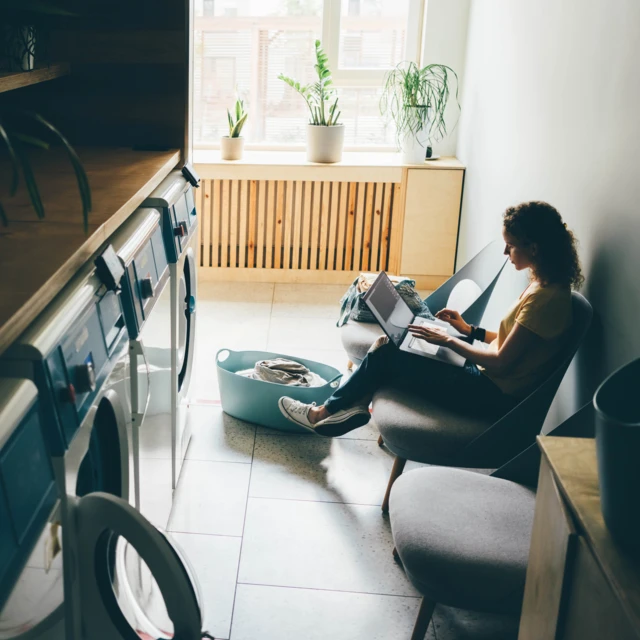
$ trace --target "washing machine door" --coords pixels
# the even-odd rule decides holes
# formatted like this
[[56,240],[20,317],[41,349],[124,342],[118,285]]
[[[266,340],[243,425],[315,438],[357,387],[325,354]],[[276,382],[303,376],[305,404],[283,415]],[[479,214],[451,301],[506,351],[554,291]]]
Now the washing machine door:
[[191,246],[186,251],[178,287],[178,351],[177,358],[178,380],[178,392],[186,391],[189,386],[193,362],[195,339],[196,281],[196,273],[195,252]]
[[0,640],[65,640],[64,615],[64,588],[60,531],[55,521],[55,512],[50,522],[43,531],[19,576],[8,599],[0,611]]
[[[78,552],[84,636],[93,640],[112,640],[116,638],[126,640],[177,638],[181,640],[199,640],[203,637],[211,637],[202,632],[202,620],[196,584],[187,564],[166,536],[152,525],[128,503],[112,495],[101,493],[93,493],[79,500],[76,506],[76,518],[78,537]],[[116,559],[113,563],[114,548]]]

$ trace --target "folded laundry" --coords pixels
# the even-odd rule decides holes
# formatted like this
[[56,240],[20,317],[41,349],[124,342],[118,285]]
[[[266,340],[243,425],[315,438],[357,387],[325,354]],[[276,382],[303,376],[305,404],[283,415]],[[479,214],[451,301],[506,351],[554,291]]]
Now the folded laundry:
[[324,385],[328,382],[319,375],[312,372],[305,366],[298,362],[283,358],[277,358],[268,360],[261,360],[256,363],[253,369],[248,369],[236,372],[238,375],[262,381],[291,386],[312,387],[319,387]]

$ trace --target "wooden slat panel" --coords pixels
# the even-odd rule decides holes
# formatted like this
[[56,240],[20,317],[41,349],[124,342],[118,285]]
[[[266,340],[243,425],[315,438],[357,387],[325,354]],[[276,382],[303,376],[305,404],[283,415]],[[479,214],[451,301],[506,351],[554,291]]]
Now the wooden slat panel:
[[318,268],[322,270],[327,270],[327,257],[330,217],[331,182],[322,182],[322,188],[320,227],[320,247]]
[[274,232],[276,181],[269,181],[266,186],[267,190],[267,196],[265,246],[265,268],[272,268],[273,264],[274,244]]
[[348,192],[349,186],[347,182],[335,183],[339,185],[338,216],[337,229],[337,238],[336,257],[335,270],[343,270],[345,262],[344,260],[347,218],[348,216]]
[[247,237],[248,215],[248,201],[249,181],[243,180],[240,183],[239,214],[238,256],[238,267],[242,268],[246,267],[247,251]]
[[249,211],[248,215],[247,258],[247,267],[251,268],[255,268],[257,225],[257,184],[255,180],[251,180],[249,183]]
[[362,245],[362,252],[363,254],[361,266],[362,270],[370,271],[371,243],[372,230],[374,211],[373,212],[374,206],[375,184],[370,182],[367,186],[365,205],[364,226]]
[[358,268],[355,264],[353,252],[354,242],[354,234],[356,214],[356,204],[358,183],[349,183],[349,191],[347,217],[347,222],[345,248],[345,264],[344,269],[350,271]]
[[284,223],[285,227],[284,232],[284,257],[283,268],[288,269],[291,267],[291,257],[292,237],[294,225],[293,207],[294,189],[294,181],[287,181],[286,186],[286,198],[284,218]]
[[257,253],[256,268],[260,269],[264,267],[265,240],[266,222],[266,181],[260,180],[258,184],[258,203],[257,216],[258,222],[257,245]]
[[285,181],[278,181],[277,184],[276,203],[275,222],[274,255],[274,268],[281,268],[282,264],[283,236],[283,229],[285,221],[284,213],[285,191]]
[[404,218],[404,194],[402,190],[402,183],[393,183],[391,208],[392,206],[392,223],[390,227],[389,253],[388,262],[388,268],[391,274],[399,274],[401,253]]
[[313,270],[318,268],[318,257],[319,237],[321,217],[321,182],[313,182],[313,198],[311,216],[310,258],[309,268]]
[[382,216],[384,185],[382,182],[375,185],[375,197],[372,230],[371,251],[370,270],[377,272],[381,270],[379,258],[380,254],[380,245],[382,222]]
[[212,250],[212,267],[221,267],[220,252],[220,239],[221,217],[221,180],[212,180],[211,207],[211,216],[212,234],[211,238]]
[[388,261],[390,242],[390,230],[392,214],[391,206],[394,187],[393,183],[386,183],[384,186],[384,197],[382,215],[382,224],[380,256],[379,267],[380,270],[389,270]]
[[230,224],[229,242],[230,246],[229,265],[231,267],[238,267],[238,229],[239,207],[239,191],[240,181],[234,180],[231,183],[230,219]]
[[304,182],[304,196],[303,200],[304,204],[303,214],[302,237],[302,258],[300,268],[305,269],[309,269],[309,255],[310,239],[311,217],[313,190],[313,183],[308,181]]
[[359,183],[356,204],[354,231],[353,262],[353,269],[363,271],[362,263],[363,245],[363,239],[366,197],[366,183]]
[[337,232],[339,216],[339,199],[340,183],[329,183],[331,186],[331,199],[330,218],[327,267],[328,270],[334,270],[336,267],[336,258]]
[[295,182],[294,214],[293,237],[292,266],[293,269],[297,269],[301,267],[300,247],[302,232],[303,198],[302,200],[304,184],[303,182]]
[[211,232],[212,222],[212,202],[211,193],[213,184],[211,180],[204,180],[201,189],[194,191],[199,192],[201,229],[201,244],[202,248],[201,259],[201,266],[208,267],[212,266],[212,236]]
[[229,233],[230,193],[231,181],[227,180],[222,180],[221,210],[221,267],[227,267],[230,265],[229,256]]

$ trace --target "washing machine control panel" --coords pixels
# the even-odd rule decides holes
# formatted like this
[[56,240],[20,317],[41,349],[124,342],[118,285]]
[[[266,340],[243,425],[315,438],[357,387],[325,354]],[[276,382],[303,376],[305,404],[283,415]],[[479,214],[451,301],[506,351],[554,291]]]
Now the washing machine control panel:
[[154,231],[136,252],[132,260],[126,266],[123,282],[124,311],[129,336],[133,339],[137,338],[156,303],[169,278],[169,269],[161,227],[158,222]]
[[62,430],[59,442],[54,441],[49,443],[53,455],[60,455],[69,445],[106,379],[113,369],[128,336],[119,294],[102,289],[78,316],[46,359],[46,369],[53,392],[53,400]]
[[194,189],[191,183],[187,181],[179,170],[171,173],[142,205],[146,207],[155,207],[162,211],[162,225],[166,251],[169,262],[176,263],[197,230],[197,214],[195,204]]

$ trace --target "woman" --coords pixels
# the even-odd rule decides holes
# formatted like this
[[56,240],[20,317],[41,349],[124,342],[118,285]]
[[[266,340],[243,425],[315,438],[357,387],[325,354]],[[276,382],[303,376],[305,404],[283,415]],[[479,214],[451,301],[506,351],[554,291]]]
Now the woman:
[[[571,324],[571,287],[579,288],[583,280],[574,237],[555,208],[545,202],[531,201],[507,209],[503,216],[504,252],[517,270],[530,269],[530,282],[501,322],[497,333],[467,324],[456,310],[443,309],[435,315],[464,335],[466,339],[455,338],[437,327],[410,325],[409,330],[415,337],[452,350],[467,359],[463,368],[402,351],[384,338],[376,342],[357,370],[322,406],[307,405],[286,397],[279,399],[280,410],[290,420],[319,435],[335,437],[368,423],[370,415],[368,407],[374,392],[383,385],[401,386],[453,407],[497,420],[539,385],[553,368],[555,358],[562,348],[564,337]],[[473,346],[474,339],[490,344],[488,348]]]

